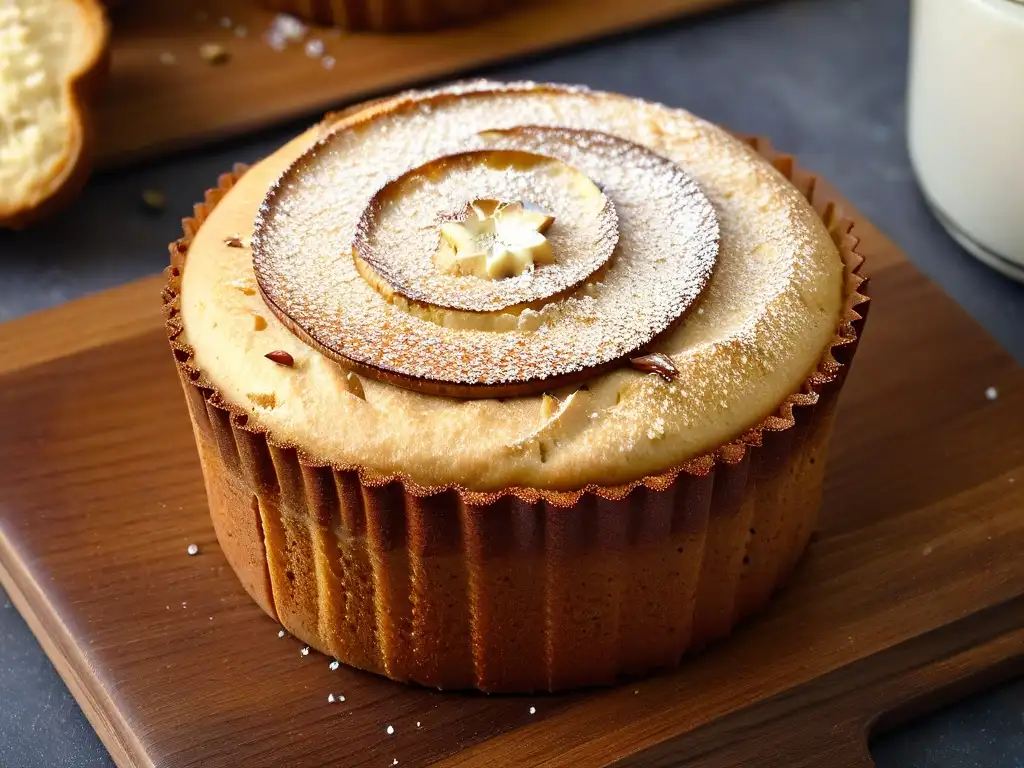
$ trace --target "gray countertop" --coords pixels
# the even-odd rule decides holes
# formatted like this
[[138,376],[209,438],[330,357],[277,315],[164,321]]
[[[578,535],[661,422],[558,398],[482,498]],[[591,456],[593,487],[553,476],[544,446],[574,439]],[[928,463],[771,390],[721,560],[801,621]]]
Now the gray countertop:
[[[904,100],[908,18],[907,4],[899,0],[790,0],[710,16],[478,73],[501,79],[532,79],[582,83],[680,106],[739,131],[769,135],[780,148],[797,154],[805,165],[825,175],[1018,359],[1024,362],[1024,289],[975,262],[948,238],[926,210],[914,184],[904,144]],[[253,161],[302,127],[293,125],[123,172],[94,178],[77,204],[53,222],[24,233],[0,233],[0,320],[9,319],[159,271],[166,263],[166,243],[180,234],[179,220],[221,172],[237,161]],[[0,592],[0,768],[48,768],[110,766],[109,757],[16,611]],[[879,739],[873,750],[881,768],[1024,768],[1024,681],[1016,681]],[[145,188],[160,188],[169,200],[167,213],[156,216],[142,208],[139,195]]]

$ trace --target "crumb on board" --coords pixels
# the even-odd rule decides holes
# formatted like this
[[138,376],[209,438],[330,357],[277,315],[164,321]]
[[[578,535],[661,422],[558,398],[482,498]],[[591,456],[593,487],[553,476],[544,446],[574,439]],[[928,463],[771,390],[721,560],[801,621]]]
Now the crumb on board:
[[166,206],[166,198],[163,192],[153,187],[142,192],[142,201],[147,208],[154,212],[162,212]]
[[309,40],[305,44],[305,52],[308,57],[317,59],[323,56],[325,51],[325,45],[322,40],[314,38]]
[[199,54],[202,59],[209,64],[214,65],[219,65],[227,63],[230,59],[230,53],[224,46],[217,43],[205,43],[199,46]]

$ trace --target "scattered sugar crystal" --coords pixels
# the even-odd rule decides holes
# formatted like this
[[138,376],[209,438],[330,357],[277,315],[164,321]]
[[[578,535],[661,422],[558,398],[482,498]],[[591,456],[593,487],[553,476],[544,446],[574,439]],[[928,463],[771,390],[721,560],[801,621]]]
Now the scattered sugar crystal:
[[418,721],[416,723],[417,728],[421,727],[421,723],[422,722]]
[[220,26],[226,29],[230,29],[232,26],[232,20],[228,17],[222,17],[219,22]]
[[334,703],[335,701],[335,697],[333,693],[328,695],[328,702],[330,703]]
[[659,417],[652,423],[652,427],[648,430],[647,435],[649,439],[653,440],[662,438],[665,434],[665,423],[663,418]]
[[989,386],[985,391],[985,397],[990,401],[995,401],[998,397],[998,390],[993,386]]
[[194,556],[199,553],[199,549],[198,545],[194,544],[190,544],[187,549],[187,554],[190,556]]
[[391,725],[386,726],[386,731],[388,735],[393,735],[395,732],[395,728]]
[[340,668],[338,667],[340,666],[339,662],[335,660],[330,663],[329,668],[331,671],[335,671]]
[[324,68],[329,70],[334,68],[336,61],[335,57],[330,55],[326,55],[321,58],[321,64]]
[[174,53],[167,51],[163,51],[165,52],[160,53],[158,59],[161,64],[170,66],[177,63],[177,59]]
[[297,42],[304,39],[308,29],[306,25],[296,17],[286,14],[278,14],[273,20],[271,29],[280,33],[283,38],[286,42]]
[[532,706],[529,709],[529,714],[534,715],[532,714],[536,714],[536,707]]
[[278,638],[283,638],[287,635],[286,634],[285,630],[281,629],[283,630],[279,630],[278,634]]
[[308,57],[313,58],[318,58],[324,55],[325,50],[325,46],[322,40],[318,39],[309,39],[305,45],[305,52]]
[[300,650],[300,654],[304,657],[308,656],[310,652],[310,648],[307,646],[308,647],[304,647]]
[[239,25],[235,27],[234,32],[235,36],[242,38],[247,37],[248,33],[248,27],[244,25]]

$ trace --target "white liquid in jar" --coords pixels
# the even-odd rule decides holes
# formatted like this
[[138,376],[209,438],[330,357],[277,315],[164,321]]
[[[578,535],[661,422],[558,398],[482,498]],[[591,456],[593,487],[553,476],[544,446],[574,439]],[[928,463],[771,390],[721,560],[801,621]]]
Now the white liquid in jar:
[[910,74],[908,93],[908,134],[910,155],[922,190],[945,227],[973,254],[1011,276],[1024,280],[1024,2],[1016,0],[913,0],[912,11]]

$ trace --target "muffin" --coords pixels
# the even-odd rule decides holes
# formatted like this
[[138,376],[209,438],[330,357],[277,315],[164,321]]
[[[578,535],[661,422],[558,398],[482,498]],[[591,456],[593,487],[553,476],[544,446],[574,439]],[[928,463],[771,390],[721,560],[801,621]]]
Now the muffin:
[[425,31],[468,23],[502,11],[511,4],[505,0],[262,0],[262,4],[269,9],[294,15],[312,23],[357,31],[395,32]]
[[223,176],[173,246],[164,299],[169,337],[191,414],[216,533],[229,563],[253,599],[291,634],[348,665],[424,685],[512,692],[603,684],[678,663],[683,654],[719,638],[763,606],[794,569],[815,527],[834,405],[858,339],[864,299],[852,227],[814,187],[814,178],[683,111],[608,93],[556,86],[480,82],[400,95],[328,118],[255,166]]

